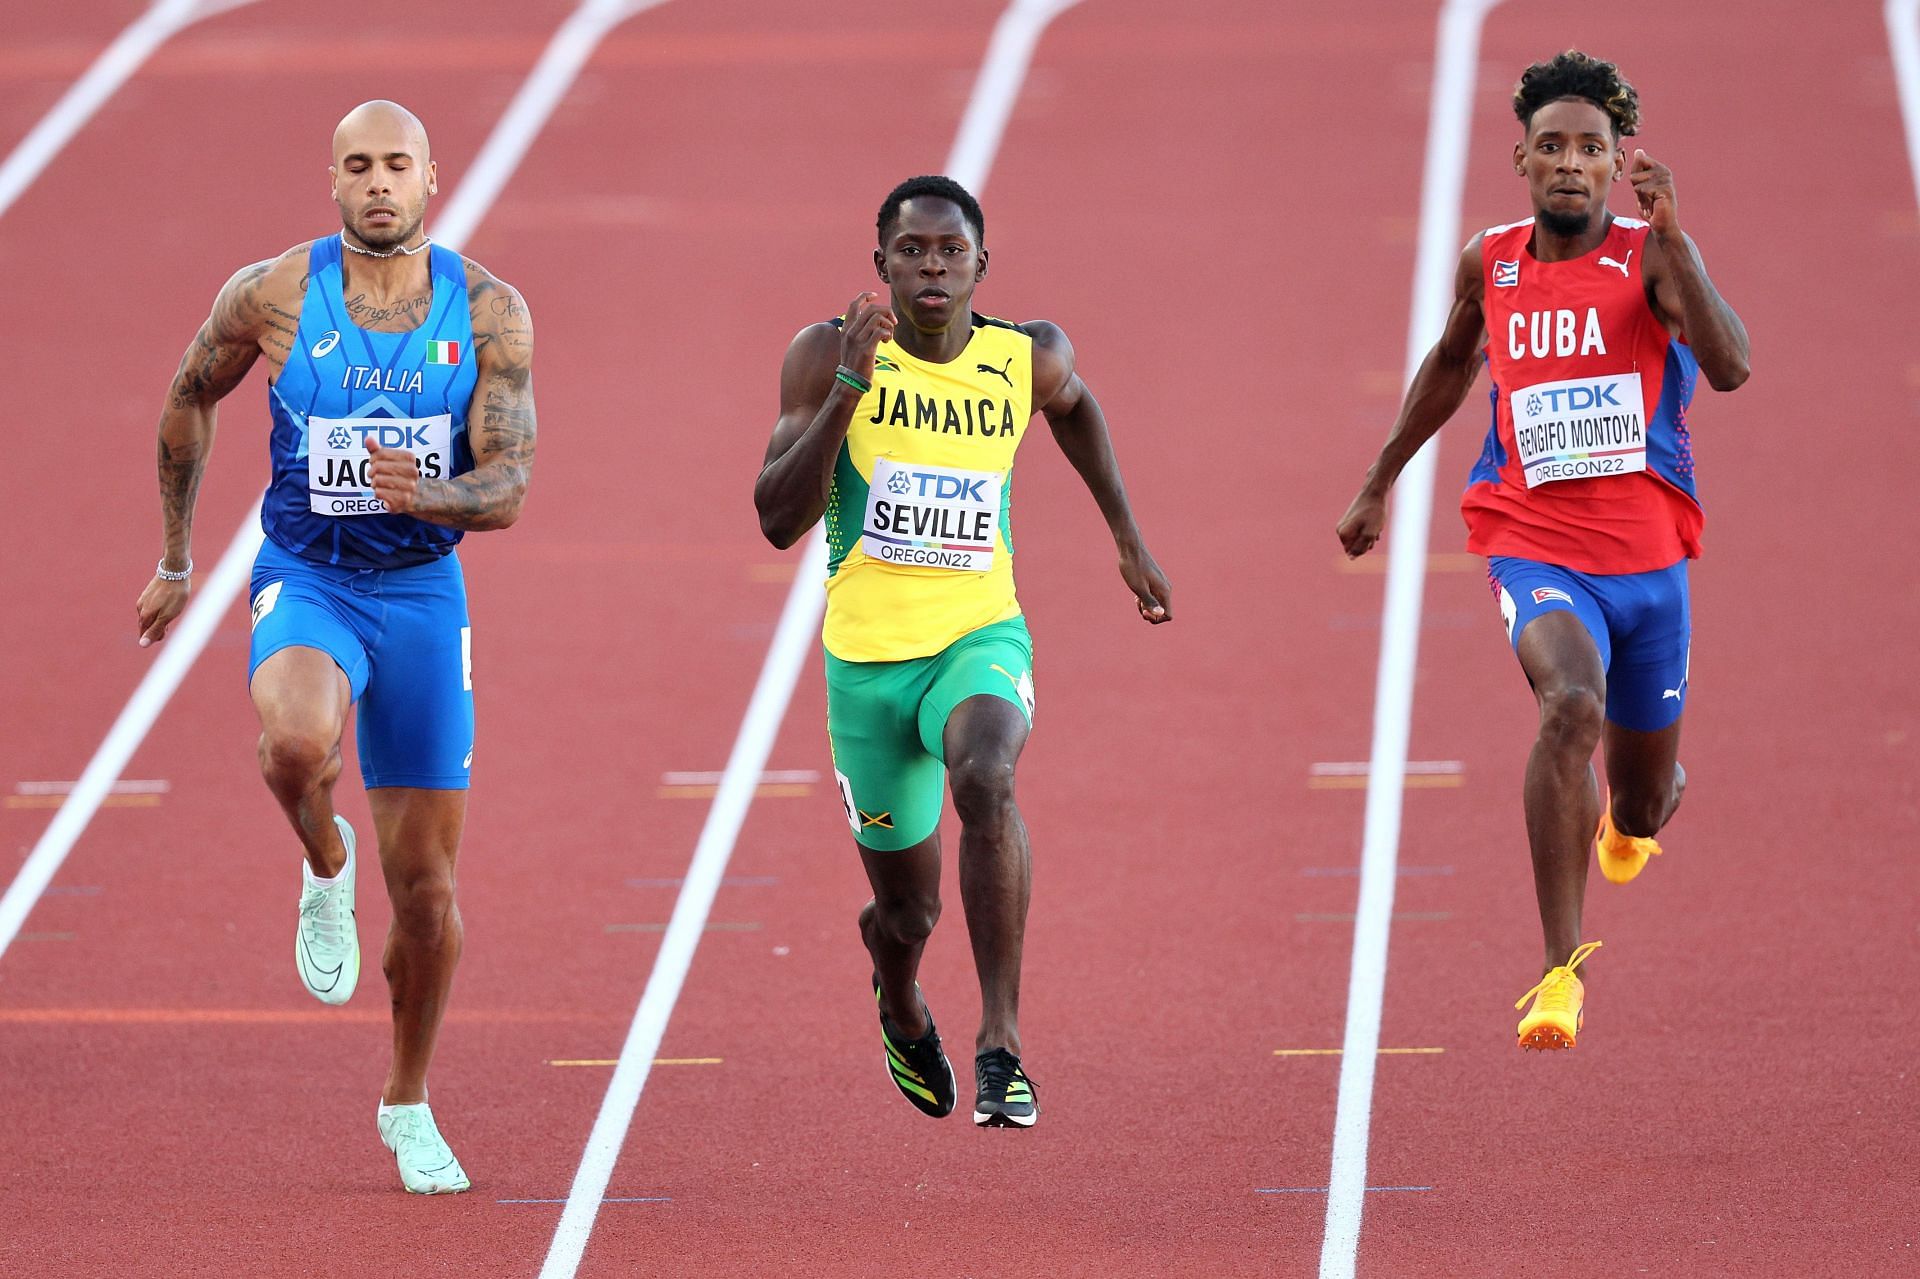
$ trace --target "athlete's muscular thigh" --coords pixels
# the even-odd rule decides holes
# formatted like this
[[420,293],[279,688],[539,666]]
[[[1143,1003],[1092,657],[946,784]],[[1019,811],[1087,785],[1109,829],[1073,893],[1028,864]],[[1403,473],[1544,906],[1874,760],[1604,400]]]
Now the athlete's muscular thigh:
[[366,792],[379,837],[379,855],[390,891],[398,892],[418,887],[422,881],[444,880],[450,890],[466,815],[468,790],[399,787],[379,787]]
[[1526,626],[1516,644],[1516,652],[1539,703],[1541,738],[1590,752],[1597,743],[1605,720],[1606,676],[1596,643],[1583,622],[1572,611],[1557,609],[1539,615]]
[[956,810],[963,822],[990,819],[996,809],[1012,803],[1015,765],[1030,735],[1030,725],[1020,707],[994,694],[977,694],[962,701],[947,720],[943,735],[945,753]]
[[337,747],[351,706],[351,688],[347,677],[329,654],[316,648],[294,646],[280,649],[262,661],[250,681],[250,695],[268,739],[295,739]]

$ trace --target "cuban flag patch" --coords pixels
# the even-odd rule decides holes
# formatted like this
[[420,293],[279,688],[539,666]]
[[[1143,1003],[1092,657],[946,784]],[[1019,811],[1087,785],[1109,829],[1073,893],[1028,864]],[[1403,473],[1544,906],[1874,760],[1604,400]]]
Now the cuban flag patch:
[[1549,587],[1539,587],[1532,591],[1533,602],[1537,605],[1556,600],[1570,604],[1574,603],[1567,593],[1557,588]]
[[1495,259],[1492,278],[1495,287],[1515,287],[1519,282],[1519,260],[1505,261]]

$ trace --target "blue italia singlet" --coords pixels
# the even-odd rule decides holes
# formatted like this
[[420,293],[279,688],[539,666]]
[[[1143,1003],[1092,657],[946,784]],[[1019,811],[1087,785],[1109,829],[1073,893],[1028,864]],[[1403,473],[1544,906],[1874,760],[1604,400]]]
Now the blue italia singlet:
[[430,245],[432,304],[424,324],[409,332],[375,332],[357,326],[347,312],[344,299],[341,240],[333,236],[315,241],[310,248],[309,277],[292,352],[270,390],[272,478],[264,499],[262,526],[271,541],[311,562],[354,568],[394,568],[428,562],[448,554],[463,532],[384,510],[367,481],[367,440],[413,452],[425,478],[449,478],[474,468],[466,421],[476,377],[464,263],[458,252]]

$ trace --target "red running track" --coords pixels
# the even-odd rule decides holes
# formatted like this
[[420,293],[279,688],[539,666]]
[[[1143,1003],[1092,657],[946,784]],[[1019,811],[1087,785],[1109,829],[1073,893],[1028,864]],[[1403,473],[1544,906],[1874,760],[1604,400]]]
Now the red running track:
[[[1021,588],[1036,634],[1041,718],[1021,776],[1037,859],[1024,1024],[1046,1118],[1027,1135],[928,1123],[885,1084],[853,919],[865,890],[829,787],[763,797],[750,816],[665,1043],[653,1072],[608,1195],[596,1228],[581,1275],[1299,1275],[1317,1266],[1338,1057],[1273,1055],[1340,1043],[1362,792],[1310,787],[1312,765],[1366,756],[1381,578],[1341,567],[1330,529],[1396,404],[1426,120],[1432,15],[1383,1],[1317,6],[1086,0],[1046,35],[984,196],[995,259],[982,309],[1063,324],[1109,414],[1149,540],[1176,581],[1178,621],[1152,633],[1134,620],[1091,503],[1041,432],[1021,463]],[[871,210],[889,184],[944,157],[997,5],[969,0],[932,29],[870,0],[805,11],[730,0],[663,6],[611,35],[466,249],[524,290],[541,324],[542,465],[525,521],[468,543],[482,737],[461,892],[470,943],[435,1072],[435,1106],[477,1185],[453,1201],[405,1198],[371,1129],[386,1015],[374,975],[344,1013],[305,1000],[285,958],[296,874],[289,840],[253,769],[241,615],[230,616],[127,772],[172,783],[158,806],[103,809],[0,966],[0,1272],[28,1274],[534,1274],[556,1221],[565,1194],[609,1071],[546,1063],[616,1055],[706,808],[662,778],[722,766],[786,587],[748,506],[786,338],[866,286]],[[1702,396],[1693,420],[1710,514],[1686,755],[1693,785],[1663,860],[1629,890],[1594,884],[1591,1020],[1578,1052],[1544,1060],[1513,1051],[1509,1008],[1538,954],[1516,793],[1531,709],[1451,507],[1481,430],[1471,407],[1444,437],[1412,756],[1461,762],[1460,786],[1410,790],[1382,1045],[1446,1050],[1381,1060],[1369,1184],[1432,1188],[1368,1196],[1362,1275],[1514,1274],[1562,1239],[1561,1275],[1885,1273],[1910,1263],[1916,1193],[1898,1155],[1910,1137],[1915,1023],[1898,998],[1915,944],[1916,694],[1896,661],[1920,609],[1895,553],[1916,541],[1910,293],[1920,238],[1878,15],[1710,4],[1640,22],[1496,9],[1487,29],[1464,226],[1523,214],[1504,95],[1524,62],[1574,43],[1614,53],[1644,92],[1647,148],[1675,167],[1687,223],[1755,335],[1756,377],[1737,397]],[[247,8],[184,32],[117,96],[0,225],[8,346],[52,397],[92,391],[80,430],[32,433],[38,405],[16,399],[0,511],[10,567],[0,784],[75,777],[145,666],[130,615],[156,541],[149,430],[167,374],[226,272],[326,228],[324,137],[353,101],[397,92],[427,118],[451,188],[565,9],[429,4],[365,33],[293,5]],[[114,29],[36,1],[0,77],[0,126],[10,146]],[[198,552],[217,556],[263,477],[258,383],[236,393],[200,506]],[[964,1046],[977,1005],[957,904],[933,943],[924,984],[951,1041]],[[769,766],[823,771],[822,683],[810,662]],[[9,878],[51,813],[0,808],[0,868]],[[1892,457],[1809,466],[1867,423]],[[424,31],[448,33],[394,85],[391,49]],[[377,945],[385,906],[369,883],[363,937]]]

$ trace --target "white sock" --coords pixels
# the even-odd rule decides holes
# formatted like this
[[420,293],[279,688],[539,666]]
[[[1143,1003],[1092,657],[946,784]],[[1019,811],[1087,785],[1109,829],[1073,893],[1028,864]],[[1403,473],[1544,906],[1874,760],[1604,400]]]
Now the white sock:
[[305,882],[314,886],[326,887],[338,884],[347,874],[352,867],[352,858],[350,854],[339,871],[329,877],[323,877],[315,875],[312,870],[311,864],[303,860],[303,870]]
[[428,1109],[428,1103],[424,1100],[418,1103],[404,1103],[397,1105],[388,1105],[382,1098],[377,1113],[381,1118],[398,1111],[411,1108],[418,1108],[424,1110]]

